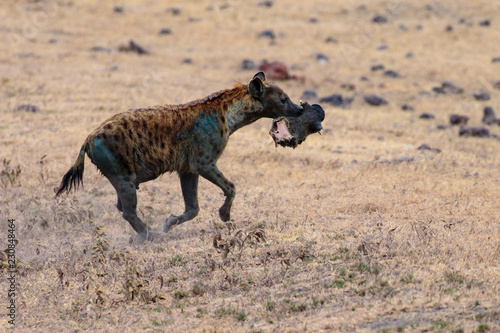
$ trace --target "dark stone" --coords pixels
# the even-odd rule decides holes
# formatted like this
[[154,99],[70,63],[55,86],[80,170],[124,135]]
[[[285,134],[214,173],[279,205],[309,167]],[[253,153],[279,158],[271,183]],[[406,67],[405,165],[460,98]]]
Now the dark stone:
[[377,49],[378,50],[380,51],[388,49],[388,46],[386,44],[382,44],[378,46]]
[[124,13],[124,6],[122,5],[116,5],[113,9],[114,12],[117,13]]
[[257,66],[256,65],[253,61],[248,59],[244,59],[242,62],[241,67],[242,69],[247,70],[252,70],[256,69]]
[[421,119],[433,119],[435,118],[434,114],[425,112],[423,113],[418,117]]
[[36,113],[34,112],[39,112],[40,110],[37,106],[30,104],[21,104],[23,105],[19,105],[14,108],[14,111],[22,111],[31,112]]
[[382,64],[376,64],[378,65],[374,65],[371,67],[371,71],[373,71],[384,70],[385,68],[386,67]]
[[482,123],[486,124],[487,125],[491,125],[496,124],[500,125],[500,119],[496,117],[495,113],[492,107],[488,106],[484,108],[483,113]]
[[493,88],[498,89],[500,89],[500,81],[497,81],[493,83]]
[[448,126],[444,125],[440,124],[442,125],[437,125],[436,129],[437,128],[439,130],[444,130],[448,128],[446,127]]
[[400,24],[399,27],[399,29],[403,31],[403,32],[407,32],[409,30],[407,26],[403,24]]
[[406,111],[411,111],[413,112],[415,110],[414,107],[408,104],[404,104],[401,106],[401,110]]
[[387,18],[385,16],[378,14],[373,17],[372,22],[377,23],[385,23],[387,22]]
[[332,105],[333,106],[344,106],[345,101],[341,94],[333,94],[328,96],[320,98],[319,102],[324,103],[328,103]]
[[315,54],[316,56],[316,60],[321,63],[323,63],[329,61],[329,58],[324,54],[316,52]]
[[272,7],[274,3],[274,0],[263,0],[265,1],[260,1],[258,4],[258,6],[268,7]]
[[310,23],[318,23],[319,21],[319,19],[315,17],[310,17],[309,20]]
[[59,41],[55,38],[52,38],[47,41],[51,44],[55,44]]
[[490,20],[486,19],[487,20],[483,20],[479,22],[479,26],[488,27],[489,27],[491,23]]
[[180,8],[172,7],[166,10],[167,12],[172,14],[173,15],[179,15],[181,14],[181,10]]
[[362,76],[358,79],[361,81],[369,81],[369,78],[365,76]]
[[342,85],[341,83],[341,88],[349,91],[352,91],[356,89],[356,86],[354,84],[350,83],[343,83]]
[[264,30],[257,34],[258,37],[264,37],[269,38],[273,40],[277,37],[276,36],[273,30]]
[[123,45],[119,46],[118,50],[121,52],[134,52],[140,55],[149,54],[149,51],[148,51],[138,44],[133,40],[130,40],[128,45]]
[[191,64],[193,63],[193,59],[191,58],[184,58],[181,63],[184,64]]
[[500,57],[493,57],[492,59],[492,63],[500,62]]
[[379,106],[388,104],[388,102],[383,98],[376,95],[371,95],[367,96],[364,96],[364,101],[373,106]]
[[392,70],[387,70],[382,74],[385,76],[393,78],[400,78],[401,76],[396,71]]
[[469,116],[465,115],[452,114],[451,116],[450,114],[449,120],[451,125],[467,125],[467,124],[469,120]]
[[474,92],[474,94],[473,95],[476,100],[481,101],[486,101],[490,100],[490,94],[488,92],[481,90]]
[[407,52],[405,55],[406,58],[413,58],[414,57],[414,53],[410,51],[411,52]]
[[438,94],[445,94],[445,90],[441,87],[434,87],[433,86],[432,91]]
[[462,94],[464,90],[463,89],[452,82],[450,81],[443,81],[441,84],[441,86],[446,93],[457,94]]
[[304,91],[301,96],[301,100],[305,100],[306,101],[310,100],[314,100],[318,98],[316,90],[312,89],[308,89]]
[[453,26],[449,25],[445,27],[445,31],[448,32],[454,31],[453,30]]
[[325,43],[338,43],[338,40],[330,36],[325,39]]
[[172,32],[172,30],[168,28],[163,28],[159,31],[159,35],[170,35]]
[[433,148],[426,144],[423,144],[416,149],[418,150],[426,150],[431,151],[437,153],[441,153],[442,151],[441,149],[437,148]]
[[464,136],[483,137],[490,137],[490,133],[489,130],[483,127],[469,127],[465,126],[460,128],[459,133],[460,136]]

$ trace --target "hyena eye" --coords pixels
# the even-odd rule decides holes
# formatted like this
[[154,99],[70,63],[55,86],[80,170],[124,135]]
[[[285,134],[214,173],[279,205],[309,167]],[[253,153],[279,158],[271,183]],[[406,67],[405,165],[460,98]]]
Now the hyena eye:
[[287,98],[282,98],[281,101],[282,104],[286,104],[287,102]]

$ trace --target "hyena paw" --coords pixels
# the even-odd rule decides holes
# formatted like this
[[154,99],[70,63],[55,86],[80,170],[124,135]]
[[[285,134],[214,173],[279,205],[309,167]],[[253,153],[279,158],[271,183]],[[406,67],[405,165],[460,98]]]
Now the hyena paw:
[[223,222],[226,222],[230,220],[230,209],[228,209],[223,206],[219,209],[219,213],[220,217]]
[[164,232],[166,233],[167,232],[172,228],[172,226],[179,224],[179,220],[178,216],[172,215],[171,214],[166,220],[164,224],[163,231]]

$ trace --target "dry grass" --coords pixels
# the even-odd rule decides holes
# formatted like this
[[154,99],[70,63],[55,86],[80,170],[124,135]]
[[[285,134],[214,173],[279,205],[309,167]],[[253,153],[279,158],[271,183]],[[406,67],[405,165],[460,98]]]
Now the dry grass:
[[[491,105],[500,113],[500,94],[491,84],[499,80],[498,65],[490,59],[499,55],[498,5],[490,1],[431,1],[431,9],[407,0],[398,5],[381,1],[336,1],[278,1],[270,8],[257,6],[257,1],[171,1],[168,5],[151,1],[124,1],[124,14],[113,13],[113,5],[94,1],[12,1],[0,8],[0,36],[10,43],[0,51],[1,96],[0,159],[0,220],[15,219],[18,227],[18,307],[17,331],[156,331],[177,332],[428,331],[483,332],[500,330],[500,207],[500,142],[496,139],[459,138],[457,127],[437,131],[437,124],[446,124],[451,113],[469,114],[473,125],[480,125],[484,105]],[[304,89],[315,88],[321,97],[333,93],[356,97],[349,110],[326,105],[325,136],[313,136],[295,150],[275,148],[268,133],[271,120],[262,120],[235,133],[218,165],[239,189],[229,224],[220,223],[216,214],[224,196],[207,181],[200,181],[200,216],[172,230],[162,244],[128,245],[132,230],[116,211],[114,190],[87,159],[83,191],[54,201],[54,189],[74,160],[87,133],[112,114],[134,107],[188,101],[232,85],[234,80],[248,81],[255,72],[239,69],[243,58],[281,60],[293,67],[292,73],[306,76],[305,84],[293,81],[279,83],[296,102]],[[157,228],[169,214],[182,212],[183,206],[177,175],[168,175],[140,187],[139,198],[140,216]],[[148,55],[89,51],[95,45],[115,48],[132,38],[152,52]],[[463,95],[437,95],[428,91],[448,79],[466,89]],[[377,108],[364,104],[362,96],[374,93],[386,98],[390,104]],[[404,76],[393,80],[369,69],[380,62]],[[256,33],[271,28],[279,35],[274,46]],[[471,94],[480,88],[491,92],[491,101],[476,102]],[[40,107],[40,112],[13,111],[16,106],[29,103]],[[388,16],[388,24],[375,24],[370,21],[376,12]],[[422,143],[442,149],[442,153],[415,150]],[[324,53],[331,59],[325,64],[317,63],[313,51]],[[418,120],[420,112],[434,112],[435,120]],[[406,102],[414,106],[416,112],[402,112],[399,107]],[[339,88],[343,82],[357,85],[353,93]],[[177,6],[183,11],[176,17],[165,10]],[[160,28],[172,28],[172,35],[158,36]],[[3,301],[7,286],[2,277],[0,287]],[[491,19],[491,27],[478,26],[483,19]],[[339,43],[324,43],[328,35],[337,39]],[[1,316],[0,327],[7,327],[6,316]],[[192,58],[193,64],[180,64],[184,58]],[[410,29],[403,33],[400,23]],[[500,135],[499,127],[489,128]],[[383,43],[388,49],[376,50]]]

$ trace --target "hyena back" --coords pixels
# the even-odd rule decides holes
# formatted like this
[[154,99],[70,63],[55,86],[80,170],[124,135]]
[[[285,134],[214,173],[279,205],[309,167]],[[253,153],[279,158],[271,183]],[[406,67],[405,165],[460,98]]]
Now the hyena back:
[[56,195],[69,191],[83,182],[84,161],[85,153],[114,187],[118,197],[117,208],[140,236],[149,239],[153,239],[153,233],[147,225],[143,223],[136,213],[137,203],[136,191],[141,183],[154,179],[166,172],[178,171],[185,205],[184,214],[169,216],[165,222],[163,231],[167,232],[172,226],[193,219],[199,212],[197,193],[199,174],[221,188],[226,198],[218,213],[223,221],[230,220],[230,210],[235,194],[234,184],[227,179],[218,168],[217,162],[223,151],[231,134],[238,129],[263,117],[274,118],[281,116],[299,116],[304,108],[293,103],[279,87],[266,81],[262,72],[255,75],[247,86],[237,82],[232,89],[222,90],[203,99],[180,105],[168,105],[134,110],[118,114],[105,121],[88,136],[74,165],[64,176]]

